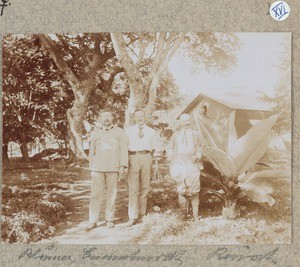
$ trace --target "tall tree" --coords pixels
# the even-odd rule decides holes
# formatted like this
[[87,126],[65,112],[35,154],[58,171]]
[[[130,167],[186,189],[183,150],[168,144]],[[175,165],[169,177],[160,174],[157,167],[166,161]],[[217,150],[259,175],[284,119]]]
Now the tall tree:
[[109,59],[115,56],[115,53],[110,44],[110,38],[109,34],[102,34],[89,34],[63,35],[37,35],[42,44],[57,67],[60,71],[63,78],[70,86],[74,95],[74,99],[72,107],[68,109],[67,114],[70,137],[70,144],[75,156],[76,161],[87,160],[87,157],[83,149],[82,137],[83,131],[83,122],[88,108],[89,98],[92,91],[96,89],[96,79],[99,69],[101,69]]
[[192,56],[193,60],[204,64],[208,69],[215,68],[222,70],[226,69],[235,62],[234,51],[239,46],[237,38],[233,35],[227,35],[208,33],[189,34],[177,33],[168,33],[163,32],[159,33],[111,33],[111,37],[116,54],[128,78],[130,86],[130,95],[126,112],[126,117],[125,124],[130,124],[130,117],[134,110],[144,108],[148,117],[150,117],[154,109],[159,81],[166,70],[169,63],[180,46],[186,48],[188,55]]
[[27,144],[35,139],[47,135],[52,135],[57,132],[53,123],[57,123],[56,114],[64,113],[61,98],[61,89],[65,86],[60,81],[59,75],[54,66],[48,59],[43,49],[36,44],[36,40],[30,35],[7,35],[2,39],[3,43],[3,95],[2,99],[3,103],[3,133],[4,159],[8,159],[7,153],[8,143],[12,141],[20,144],[21,152],[24,160],[28,162],[29,158]]

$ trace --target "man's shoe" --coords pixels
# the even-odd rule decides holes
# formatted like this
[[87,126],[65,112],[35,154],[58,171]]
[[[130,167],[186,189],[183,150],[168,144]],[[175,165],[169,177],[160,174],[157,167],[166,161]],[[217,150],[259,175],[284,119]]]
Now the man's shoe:
[[89,231],[95,228],[96,228],[97,224],[98,223],[91,223],[87,225],[84,229],[85,231]]
[[124,225],[127,227],[129,227],[134,225],[138,222],[137,221],[136,219],[131,219]]
[[106,225],[107,225],[108,228],[114,228],[115,225],[114,225],[113,221],[107,221]]
[[141,215],[141,213],[138,217],[138,221],[141,222],[142,222],[145,215]]

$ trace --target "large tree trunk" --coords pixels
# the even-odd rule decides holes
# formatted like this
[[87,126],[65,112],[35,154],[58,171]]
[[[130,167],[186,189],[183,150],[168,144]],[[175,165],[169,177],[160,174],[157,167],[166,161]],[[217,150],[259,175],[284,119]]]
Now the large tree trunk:
[[21,140],[20,148],[22,156],[23,161],[25,162],[29,162],[30,160],[28,150],[26,138],[25,133],[21,132],[23,133],[20,133],[20,142]]
[[86,161],[87,157],[83,149],[82,134],[83,120],[86,113],[86,108],[82,105],[78,103],[74,103],[73,107],[68,110],[67,112],[67,116],[69,125],[69,129],[71,137],[71,141],[70,145],[72,150],[74,154],[74,160],[77,161]]
[[65,61],[56,43],[47,35],[38,35],[38,37],[45,49],[46,49],[60,71],[62,75],[69,84],[75,96],[75,100],[72,107],[67,112],[67,117],[69,126],[70,140],[70,147],[73,153],[70,153],[75,161],[87,161],[88,159],[83,149],[82,135],[83,131],[83,121],[87,111],[89,97],[92,90],[94,89],[93,84],[99,67],[104,65],[109,59],[115,56],[115,54],[113,50],[104,54],[100,54],[99,47],[101,39],[95,46],[94,55],[90,61],[86,73],[86,78],[82,80],[79,79]]
[[[143,82],[142,75],[140,71],[140,64],[145,54],[147,46],[150,42],[141,40],[139,44],[140,51],[138,57],[138,61],[134,62],[128,52],[126,44],[122,36],[122,33],[111,33],[111,38],[116,55],[119,59],[127,75],[130,87],[130,96],[127,109],[125,115],[125,127],[131,124],[131,114],[137,109],[144,109],[148,120],[152,115],[157,95],[157,88],[160,80],[170,61],[174,55],[183,39],[185,35],[173,33],[168,34],[161,32],[157,38],[157,48],[153,52],[154,56],[152,59],[153,61],[151,65],[150,70],[145,82]],[[146,99],[148,100],[146,104]]]
[[143,108],[146,94],[147,90],[143,86],[143,84],[139,68],[128,55],[126,51],[126,46],[122,37],[122,33],[111,33],[111,37],[115,52],[120,61],[120,62],[124,69],[127,75],[130,87],[130,97],[128,101],[128,105],[125,114],[125,128],[132,124],[131,117],[135,110]]
[[74,154],[72,155],[74,156],[73,161],[78,162],[87,161],[88,158],[83,148],[83,142],[82,138],[84,125],[83,123],[88,107],[88,100],[90,96],[92,85],[88,82],[83,82],[76,85],[76,89],[75,87],[72,88],[75,96],[75,99],[72,107],[67,112],[67,116],[69,128],[69,133],[71,138],[70,141],[70,147]]
[[[145,97],[145,95],[141,93],[137,93],[133,92],[135,90],[131,90],[131,92],[130,96],[128,100],[128,104],[127,108],[125,112],[125,128],[133,124],[132,116],[135,111],[138,110],[142,110],[143,108]],[[139,86],[141,86],[141,84],[137,84],[133,85],[130,82],[130,87],[136,86],[135,88]]]
[[4,142],[3,141],[2,153],[2,157],[3,165],[4,165],[8,164],[9,160],[8,153],[8,143]]

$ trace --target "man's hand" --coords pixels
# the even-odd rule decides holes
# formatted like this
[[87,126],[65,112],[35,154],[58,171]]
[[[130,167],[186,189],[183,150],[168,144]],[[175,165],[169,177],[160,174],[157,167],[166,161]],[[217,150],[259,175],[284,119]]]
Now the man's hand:
[[125,167],[121,166],[119,169],[119,180],[122,180],[125,176]]

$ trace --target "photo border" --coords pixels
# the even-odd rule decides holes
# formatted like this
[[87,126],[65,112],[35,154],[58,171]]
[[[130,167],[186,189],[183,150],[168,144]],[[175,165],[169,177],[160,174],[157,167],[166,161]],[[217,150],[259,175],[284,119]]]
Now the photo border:
[[[130,0],[114,1],[104,0],[100,1],[90,0],[86,5],[80,0],[66,1],[55,0],[49,1],[40,1],[10,0],[10,5],[3,10],[3,14],[0,18],[0,33],[64,33],[87,32],[119,32],[123,31],[134,32],[158,32],[162,31],[189,32],[292,32],[292,167],[292,244],[288,245],[215,245],[200,246],[172,245],[137,245],[133,246],[123,245],[80,245],[0,244],[1,253],[0,262],[1,266],[47,266],[51,264],[59,266],[77,265],[126,266],[132,265],[155,266],[185,266],[206,265],[221,266],[246,264],[250,266],[264,265],[295,266],[300,264],[300,208],[300,185],[299,181],[300,165],[300,74],[300,29],[298,25],[298,20],[300,13],[299,1],[295,0],[285,1],[289,4],[291,11],[290,15],[285,21],[276,21],[268,14],[269,10],[268,1],[254,0],[242,0],[198,1],[194,0],[152,1]],[[38,258],[34,253],[39,250],[46,255],[65,255],[65,258],[47,259]],[[95,255],[99,255],[99,259],[83,258],[89,251],[94,251]],[[2,93],[2,68],[0,68],[0,88]],[[0,66],[2,66],[2,57],[0,57]]]

